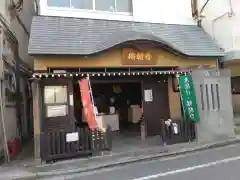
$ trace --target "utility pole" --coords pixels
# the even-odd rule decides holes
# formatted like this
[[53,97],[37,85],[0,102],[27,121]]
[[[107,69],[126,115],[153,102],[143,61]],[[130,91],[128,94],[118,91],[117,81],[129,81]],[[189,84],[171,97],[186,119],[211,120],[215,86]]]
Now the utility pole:
[[4,147],[5,159],[6,163],[9,163],[10,161],[8,148],[7,141],[5,125],[5,118],[4,114],[5,110],[5,96],[4,92],[5,92],[4,73],[4,67],[3,52],[3,48],[4,32],[1,28],[1,25],[0,28],[0,112],[1,124],[3,132],[2,134],[3,136]]

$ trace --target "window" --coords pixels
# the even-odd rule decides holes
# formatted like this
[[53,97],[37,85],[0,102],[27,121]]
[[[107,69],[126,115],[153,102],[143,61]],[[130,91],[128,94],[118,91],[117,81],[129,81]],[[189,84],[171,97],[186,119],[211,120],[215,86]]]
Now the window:
[[115,9],[115,0],[95,0],[95,4],[96,10],[105,11],[113,11],[114,13]]
[[71,0],[71,6],[72,8],[81,9],[89,9],[89,10],[93,9],[93,1],[91,0]]
[[53,7],[60,7],[67,8],[82,9],[93,10],[100,11],[119,12],[132,12],[132,0],[47,0],[48,4],[48,6]]
[[47,2],[48,6],[61,7],[70,7],[70,0],[48,0]]
[[46,109],[46,117],[53,117],[66,116],[68,113],[67,93],[67,86],[45,86],[44,91],[44,102]]
[[133,10],[132,5],[132,0],[115,0],[116,2],[116,11],[119,12],[132,12],[132,8]]

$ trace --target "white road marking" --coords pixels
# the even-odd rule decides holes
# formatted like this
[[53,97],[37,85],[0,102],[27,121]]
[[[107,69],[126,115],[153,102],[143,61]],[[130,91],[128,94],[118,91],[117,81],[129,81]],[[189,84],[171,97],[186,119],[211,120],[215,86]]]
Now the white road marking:
[[[234,145],[223,146],[225,147],[220,147],[212,149],[208,149],[201,151],[194,152],[190,152],[186,154],[179,155],[167,157],[163,158],[165,157],[159,159],[151,160],[151,162],[160,162],[158,161],[163,162],[173,160],[181,159],[183,158],[192,157],[199,154],[208,153],[213,151],[215,151],[213,152],[218,151],[231,148],[236,147],[236,144],[232,144]],[[149,161],[145,162],[141,162],[138,164],[149,164]]]
[[159,177],[163,177],[176,174],[190,171],[193,171],[197,169],[208,168],[206,167],[216,166],[216,165],[228,163],[234,161],[240,160],[240,156],[236,156],[238,157],[234,157],[221,160],[205,164],[203,164],[199,165],[186,168],[180,169],[175,170],[166,172],[153,175],[132,179],[135,180],[149,180],[159,178]]
[[[204,150],[205,151],[200,151],[189,153],[183,155],[179,155],[171,157],[162,158],[154,160],[149,161],[139,162],[136,164],[142,165],[146,165],[146,164],[159,162],[162,163],[168,161],[175,160],[179,159],[186,158],[194,156],[198,154],[208,153],[214,151],[214,152],[226,149],[235,147],[237,145],[233,144],[235,145],[231,145],[217,148]],[[77,175],[77,177],[84,177],[84,176],[100,174],[110,172],[116,170],[124,170],[124,169],[129,167],[129,164],[126,164],[128,165],[112,167],[104,169],[99,170],[95,170],[88,172],[83,172]],[[72,176],[76,177],[75,173],[74,175],[69,175],[66,177],[72,177]]]

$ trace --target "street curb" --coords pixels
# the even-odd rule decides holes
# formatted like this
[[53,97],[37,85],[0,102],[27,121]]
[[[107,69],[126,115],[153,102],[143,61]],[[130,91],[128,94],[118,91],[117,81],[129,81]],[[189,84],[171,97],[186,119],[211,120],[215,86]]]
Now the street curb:
[[[98,165],[87,168],[80,168],[71,170],[63,171],[65,170],[60,171],[40,172],[29,176],[24,178],[25,180],[29,180],[33,178],[37,179],[38,178],[45,178],[49,177],[50,178],[56,176],[66,176],[75,174],[80,173],[85,173],[98,170],[120,166],[121,166],[138,162],[154,160],[155,159],[171,157],[195,152],[202,151],[209,149],[217,148],[226,146],[234,144],[240,143],[240,138],[233,138],[235,139],[230,139],[225,141],[221,141],[198,146],[193,148],[187,148],[185,149],[183,148],[178,151],[162,153],[154,154],[156,155],[142,156],[136,157],[123,160],[119,161],[110,162],[105,164]],[[24,177],[20,178],[15,179],[20,180]]]

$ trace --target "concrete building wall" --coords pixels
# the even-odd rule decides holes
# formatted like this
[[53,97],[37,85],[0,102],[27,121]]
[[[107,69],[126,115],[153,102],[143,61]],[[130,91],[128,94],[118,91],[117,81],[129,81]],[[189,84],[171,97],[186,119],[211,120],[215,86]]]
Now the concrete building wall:
[[[19,15],[20,23],[19,21],[16,17],[11,19],[10,23],[10,27],[17,39],[19,44],[19,55],[21,59],[31,67],[33,67],[33,58],[28,55],[28,49],[29,37],[32,19],[33,15],[35,15],[34,2],[35,1],[24,1],[23,4],[22,10],[17,13],[18,17]],[[24,103],[26,103],[25,99],[26,99],[24,91],[25,86],[28,81],[25,77],[25,79],[21,77],[20,82],[20,89],[22,93],[23,99],[21,112],[22,110],[22,121],[21,125],[23,133],[24,134],[26,134],[27,128],[27,124],[26,120],[30,117],[27,117],[26,110],[27,105]],[[16,131],[17,127],[16,110],[16,108],[7,108],[5,113],[12,113],[10,117],[11,119],[7,125],[9,133],[7,138],[11,139],[17,136],[18,135],[18,131]]]
[[[18,40],[19,44],[19,53],[20,57],[23,61],[27,63],[31,66],[33,66],[33,59],[28,54],[28,48],[29,36],[31,25],[33,15],[35,15],[34,3],[33,2],[35,1],[24,1],[22,10],[21,11],[17,13],[19,17],[23,24],[23,26],[21,25],[17,19],[18,18],[13,18],[11,21],[10,25],[11,29],[15,35]],[[23,27],[24,25],[26,29],[26,32]]]
[[[15,36],[17,39],[19,44],[18,49],[19,47],[19,55],[21,59],[22,60],[31,67],[33,67],[33,60],[28,54],[28,48],[29,36],[32,18],[35,14],[34,1],[23,1],[23,5],[22,9],[18,12],[17,13],[18,19],[10,14],[8,10],[10,0],[1,0],[0,3],[0,12],[3,17],[5,22],[9,27],[9,28]],[[5,113],[4,111],[5,121],[6,135],[8,140],[11,140],[19,136],[17,125],[18,119],[17,121],[16,112],[17,114],[16,102],[8,99],[5,95],[4,99],[5,103]],[[15,60],[12,55],[12,57],[7,59],[7,62],[9,65],[14,67],[16,64]],[[24,81],[23,80],[21,76],[20,88],[23,93],[24,88],[24,84],[29,81],[22,82]],[[23,113],[24,115],[23,120],[26,119],[26,114],[24,114],[25,110],[25,108],[23,108]],[[26,123],[24,121],[23,128],[26,127]],[[6,67],[5,65],[6,71],[8,71],[7,65]],[[10,45],[8,45],[9,51],[10,49]],[[17,1],[19,0],[15,0],[15,4]],[[22,107],[25,107],[24,103]],[[2,131],[2,128],[0,128],[0,131]]]
[[213,141],[226,139],[234,137],[234,129],[233,110],[232,103],[231,82],[230,77],[231,79],[231,74],[229,69],[221,70],[217,72],[216,69],[194,69],[192,73],[196,94],[199,114],[201,120],[197,125],[197,139],[198,143],[204,143]]
[[[209,33],[212,37],[226,52],[234,50],[239,50],[240,48],[240,14],[240,1],[238,0],[210,0],[206,6],[201,14],[203,17],[202,23],[203,27],[207,33]],[[200,8],[201,9],[206,1],[207,0],[199,0],[199,4]]]
[[7,5],[7,4],[6,0],[1,0],[0,3],[0,12],[7,20],[8,18]]

